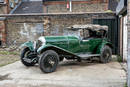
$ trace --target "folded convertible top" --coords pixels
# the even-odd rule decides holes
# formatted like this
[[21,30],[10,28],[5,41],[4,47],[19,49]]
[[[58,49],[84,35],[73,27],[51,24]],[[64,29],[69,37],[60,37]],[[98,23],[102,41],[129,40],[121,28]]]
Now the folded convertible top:
[[108,26],[103,25],[105,26],[103,26],[95,24],[89,24],[85,25],[73,25],[69,27],[66,28],[69,29],[75,30],[84,29],[90,29],[95,31],[104,30],[108,31]]

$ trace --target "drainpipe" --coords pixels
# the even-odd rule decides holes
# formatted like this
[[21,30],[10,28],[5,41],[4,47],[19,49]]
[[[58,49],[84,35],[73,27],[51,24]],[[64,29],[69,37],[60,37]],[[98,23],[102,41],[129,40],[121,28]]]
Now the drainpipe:
[[67,3],[67,8],[71,13],[72,11],[72,0],[68,0]]
[[9,0],[5,0],[5,2],[7,6],[6,10],[6,14],[10,13],[9,12]]
[[72,0],[69,0],[70,10],[71,13],[72,11]]

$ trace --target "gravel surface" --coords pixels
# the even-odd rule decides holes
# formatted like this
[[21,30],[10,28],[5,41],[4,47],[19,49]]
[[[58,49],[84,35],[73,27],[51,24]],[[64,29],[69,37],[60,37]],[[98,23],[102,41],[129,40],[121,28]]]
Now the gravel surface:
[[97,62],[89,63],[85,61],[81,62],[73,61],[65,61],[61,62],[57,68],[56,72],[46,74],[40,71],[38,64],[33,67],[26,67],[19,61],[17,62],[16,62],[0,68],[0,87],[124,87],[124,85],[126,82],[126,72],[122,69],[121,64],[120,64],[117,62],[112,62],[105,64],[101,64]]

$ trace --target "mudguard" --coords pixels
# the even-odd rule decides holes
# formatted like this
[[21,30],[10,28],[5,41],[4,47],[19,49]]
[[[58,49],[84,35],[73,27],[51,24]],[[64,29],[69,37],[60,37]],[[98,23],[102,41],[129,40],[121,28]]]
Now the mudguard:
[[31,51],[34,51],[34,43],[31,41],[27,41],[29,42],[26,42],[20,46],[20,48],[24,48],[28,47]]
[[99,45],[96,52],[97,54],[101,54],[101,51],[104,46],[107,45],[111,48],[113,48],[112,44],[109,42],[104,41],[101,45]]
[[48,50],[54,50],[55,51],[60,50],[64,52],[68,53],[75,56],[80,57],[74,53],[71,52],[61,48],[53,45],[42,45],[37,51],[38,54],[41,54],[43,51]]

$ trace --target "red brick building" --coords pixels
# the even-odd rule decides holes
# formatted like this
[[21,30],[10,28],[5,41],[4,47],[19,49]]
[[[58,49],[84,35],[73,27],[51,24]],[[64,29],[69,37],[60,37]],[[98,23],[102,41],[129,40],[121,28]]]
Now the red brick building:
[[44,12],[51,13],[53,13],[56,12],[54,13],[59,12],[102,12],[108,10],[109,0],[46,0],[43,4]]

